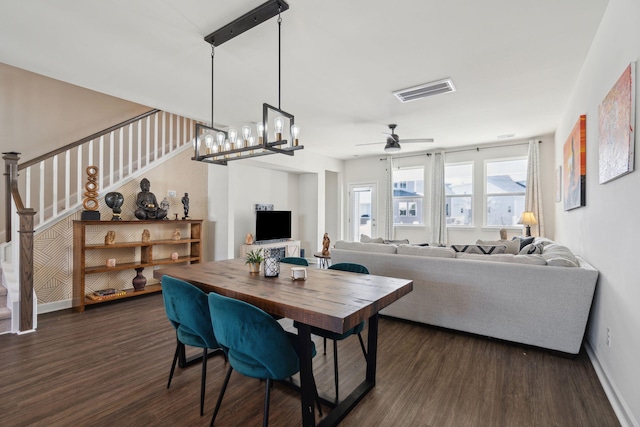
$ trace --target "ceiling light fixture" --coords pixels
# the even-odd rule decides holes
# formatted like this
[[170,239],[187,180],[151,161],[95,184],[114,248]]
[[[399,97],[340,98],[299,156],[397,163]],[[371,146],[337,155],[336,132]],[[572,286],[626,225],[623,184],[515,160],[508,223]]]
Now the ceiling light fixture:
[[[299,144],[300,127],[294,123],[294,116],[281,109],[281,19],[280,14],[290,8],[284,0],[270,0],[205,37],[205,40],[212,46],[211,59],[211,83],[212,87],[211,102],[211,125],[196,123],[194,146],[195,155],[191,160],[223,165],[227,165],[228,161],[250,158],[279,153],[293,156],[296,150],[305,148]],[[231,128],[227,131],[214,127],[214,61],[215,47],[278,15],[278,108],[263,102],[263,110],[262,121],[255,124],[256,138],[252,134],[252,126],[246,125],[242,126],[240,134],[236,129]],[[270,117],[273,121],[274,140],[269,142],[268,124]],[[291,141],[284,139],[288,135]]]

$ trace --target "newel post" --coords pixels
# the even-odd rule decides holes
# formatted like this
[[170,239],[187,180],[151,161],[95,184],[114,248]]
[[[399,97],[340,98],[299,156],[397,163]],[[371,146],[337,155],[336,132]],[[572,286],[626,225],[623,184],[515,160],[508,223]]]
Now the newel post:
[[[6,191],[7,242],[11,240],[12,233],[11,228],[11,200],[15,203],[20,220],[19,229],[20,237],[19,242],[13,242],[19,245],[19,275],[20,307],[20,331],[25,331],[33,329],[33,260],[34,220],[35,212],[32,208],[24,208],[18,189],[18,153],[14,152],[2,153],[5,161]],[[15,263],[16,259],[11,261]]]

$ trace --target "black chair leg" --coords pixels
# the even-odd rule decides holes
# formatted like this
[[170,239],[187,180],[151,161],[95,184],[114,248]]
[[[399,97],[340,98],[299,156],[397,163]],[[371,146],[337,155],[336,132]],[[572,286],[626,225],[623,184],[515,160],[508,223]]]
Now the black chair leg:
[[176,340],[176,348],[171,368],[167,386],[167,390],[170,386],[175,369],[175,368],[180,351],[181,347],[183,344]]
[[270,394],[270,390],[272,382],[271,378],[267,378],[266,382],[265,395],[264,409],[263,422],[263,427],[268,427],[269,408]]
[[200,406],[200,416],[203,416],[204,401],[205,397],[206,378],[207,360],[208,350],[206,347],[203,349],[202,362],[201,387]]
[[219,411],[223,397],[225,393],[233,368],[230,365],[229,367],[219,395],[213,415],[211,420],[210,427],[213,427],[215,419]]

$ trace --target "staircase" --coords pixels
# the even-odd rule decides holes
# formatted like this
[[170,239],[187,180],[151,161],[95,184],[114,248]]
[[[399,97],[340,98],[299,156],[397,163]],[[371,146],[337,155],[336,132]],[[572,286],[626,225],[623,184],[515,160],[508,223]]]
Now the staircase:
[[[4,286],[0,284],[0,334],[11,332],[11,316],[12,312],[7,306],[7,290]],[[0,275],[2,274],[0,270]]]
[[[0,334],[8,332],[16,333],[34,331],[37,324],[37,299],[33,285],[33,233],[42,231],[81,209],[87,188],[85,169],[91,165],[97,166],[98,173],[97,180],[98,188],[105,193],[118,185],[139,175],[162,160],[188,148],[195,137],[194,130],[196,121],[159,110],[153,110],[67,145],[47,154],[18,164],[18,152],[2,153],[5,163],[7,188],[11,189],[6,201],[7,211],[16,215],[8,215],[6,227],[2,232],[7,243],[0,243]],[[25,227],[23,215],[30,223]],[[20,279],[30,282],[21,284]],[[20,317],[20,311],[26,315]]]

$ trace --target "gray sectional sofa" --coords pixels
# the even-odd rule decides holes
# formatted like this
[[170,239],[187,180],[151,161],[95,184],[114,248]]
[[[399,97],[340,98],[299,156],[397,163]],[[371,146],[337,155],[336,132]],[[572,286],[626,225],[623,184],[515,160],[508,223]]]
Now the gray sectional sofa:
[[538,254],[523,254],[510,253],[483,255],[455,251],[449,248],[337,241],[331,251],[332,263],[351,262],[365,265],[372,274],[410,279],[414,282],[413,291],[380,312],[384,315],[535,346],[577,355],[580,350],[599,272],[581,258],[573,255],[567,248],[545,239],[540,239],[528,249]]

